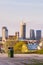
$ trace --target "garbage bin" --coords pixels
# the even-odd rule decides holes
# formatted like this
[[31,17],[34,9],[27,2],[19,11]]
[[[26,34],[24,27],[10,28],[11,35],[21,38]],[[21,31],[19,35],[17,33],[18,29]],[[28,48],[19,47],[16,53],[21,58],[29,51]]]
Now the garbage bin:
[[8,57],[14,57],[14,52],[13,47],[8,47]]

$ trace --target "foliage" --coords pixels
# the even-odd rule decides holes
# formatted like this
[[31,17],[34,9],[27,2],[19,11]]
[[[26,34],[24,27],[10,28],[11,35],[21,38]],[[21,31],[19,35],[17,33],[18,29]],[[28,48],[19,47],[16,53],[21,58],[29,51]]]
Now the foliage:
[[4,46],[5,53],[6,52],[8,52],[8,47],[12,46],[14,50],[14,53],[20,54],[23,53],[29,54],[30,53],[39,54],[43,54],[43,49],[39,50],[28,50],[28,46],[26,45],[28,45],[26,41],[17,41],[9,40],[5,42],[3,46]]
[[[20,53],[25,52],[26,49],[27,51],[27,42],[23,41],[18,41],[14,46],[14,53]],[[24,44],[25,48],[23,50],[23,46]]]
[[38,49],[35,53],[39,54],[43,54],[43,49],[39,50]]
[[28,49],[26,44],[23,44],[22,47],[21,51],[22,49],[22,52],[28,52]]

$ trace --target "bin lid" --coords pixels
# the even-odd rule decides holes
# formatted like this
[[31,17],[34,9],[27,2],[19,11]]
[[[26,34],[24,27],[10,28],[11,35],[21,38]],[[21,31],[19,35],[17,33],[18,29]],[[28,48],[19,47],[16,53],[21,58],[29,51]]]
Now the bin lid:
[[8,49],[13,49],[13,47],[8,47]]

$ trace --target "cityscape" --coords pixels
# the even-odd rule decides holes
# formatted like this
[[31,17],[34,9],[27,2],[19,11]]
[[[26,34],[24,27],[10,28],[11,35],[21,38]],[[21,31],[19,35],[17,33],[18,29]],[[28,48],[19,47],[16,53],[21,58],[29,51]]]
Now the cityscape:
[[43,65],[43,0],[0,0],[0,65]]
[[[30,31],[29,36],[31,37],[27,37],[31,40],[40,40],[41,38],[41,30],[36,30],[36,36],[35,33],[34,29],[30,29]],[[26,23],[22,22],[22,23],[20,27],[20,32],[18,31],[19,32],[15,32],[18,36],[19,38],[26,39]],[[7,37],[8,39],[8,30],[6,26],[5,26],[3,27],[2,28],[2,40],[3,38],[3,37]],[[5,31],[6,32],[3,31],[4,29]]]
[[[30,33],[29,33],[30,36],[29,38],[26,37],[26,23],[23,22],[20,24],[20,32],[19,31],[18,32],[15,32],[15,34],[14,35],[8,35],[9,32],[8,31],[7,27],[5,26],[2,27],[2,37],[0,37],[0,50],[3,49],[4,51],[6,51],[6,49],[4,49],[5,47],[4,46],[8,40],[11,41],[10,44],[8,43],[7,44],[9,44],[7,48],[7,45],[6,46],[7,49],[8,49],[8,47],[13,47],[13,45],[15,45],[17,43],[17,41],[22,41],[22,42],[25,42],[27,44],[27,47],[29,50],[39,50],[42,49],[43,46],[43,41],[40,40],[43,38],[41,37],[41,30],[36,30],[36,35],[35,35],[35,32],[34,29],[30,29]],[[11,40],[13,40],[12,42]],[[20,43],[18,43],[19,45]],[[24,51],[24,52],[26,52]],[[41,42],[40,41],[41,41]],[[15,52],[15,51],[14,52]],[[28,51],[27,52],[28,52]]]
[[[20,24],[20,32],[19,31],[18,32],[15,32],[15,34],[14,35],[8,35],[9,32],[8,32],[8,28],[5,26],[2,27],[2,37],[0,37],[0,52],[1,54],[0,55],[2,57],[4,58],[4,62],[5,62],[5,57],[7,57],[8,56],[9,58],[12,58],[12,61],[13,63],[12,64],[14,63],[16,65],[14,60],[17,60],[17,62],[16,62],[17,64],[19,63],[22,64],[21,62],[26,61],[26,63],[25,62],[23,64],[25,63],[26,65],[29,64],[27,61],[28,61],[28,58],[30,58],[29,61],[30,61],[30,65],[31,65],[31,62],[33,62],[34,61],[33,58],[36,59],[35,62],[33,64],[36,63],[37,64],[37,59],[39,59],[39,56],[40,58],[43,58],[43,57],[41,57],[41,55],[38,55],[38,57],[37,57],[37,54],[43,54],[43,38],[41,37],[41,30],[36,30],[36,35],[35,35],[35,32],[34,29],[30,29],[30,33],[29,33],[30,37],[28,38],[26,37],[26,23],[23,22]],[[6,61],[8,63],[8,57]],[[9,63],[11,63],[11,59],[10,59],[10,62]],[[40,62],[43,61],[40,59]],[[30,61],[31,58],[32,58],[32,60]],[[3,63],[3,61],[2,62],[1,64]],[[40,63],[41,65],[42,63]],[[25,60],[24,60],[25,57]],[[16,55],[16,54],[18,54]],[[27,61],[26,60],[27,59]],[[20,60],[22,60],[20,61]],[[3,59],[2,59],[3,60]],[[32,61],[33,60],[33,61]],[[13,61],[14,61],[14,62]],[[38,63],[39,63],[39,62]]]

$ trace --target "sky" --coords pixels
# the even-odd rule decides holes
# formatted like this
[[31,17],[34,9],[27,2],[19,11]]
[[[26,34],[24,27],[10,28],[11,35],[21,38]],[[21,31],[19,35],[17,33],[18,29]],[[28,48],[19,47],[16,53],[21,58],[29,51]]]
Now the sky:
[[2,27],[5,26],[8,28],[9,35],[14,35],[15,33],[15,32],[19,31],[20,33],[20,24],[22,21],[26,23],[26,36],[29,37],[29,31],[30,29],[34,29],[35,31],[39,29],[42,30],[42,37],[43,35],[43,0],[0,0],[0,36],[2,36]]

